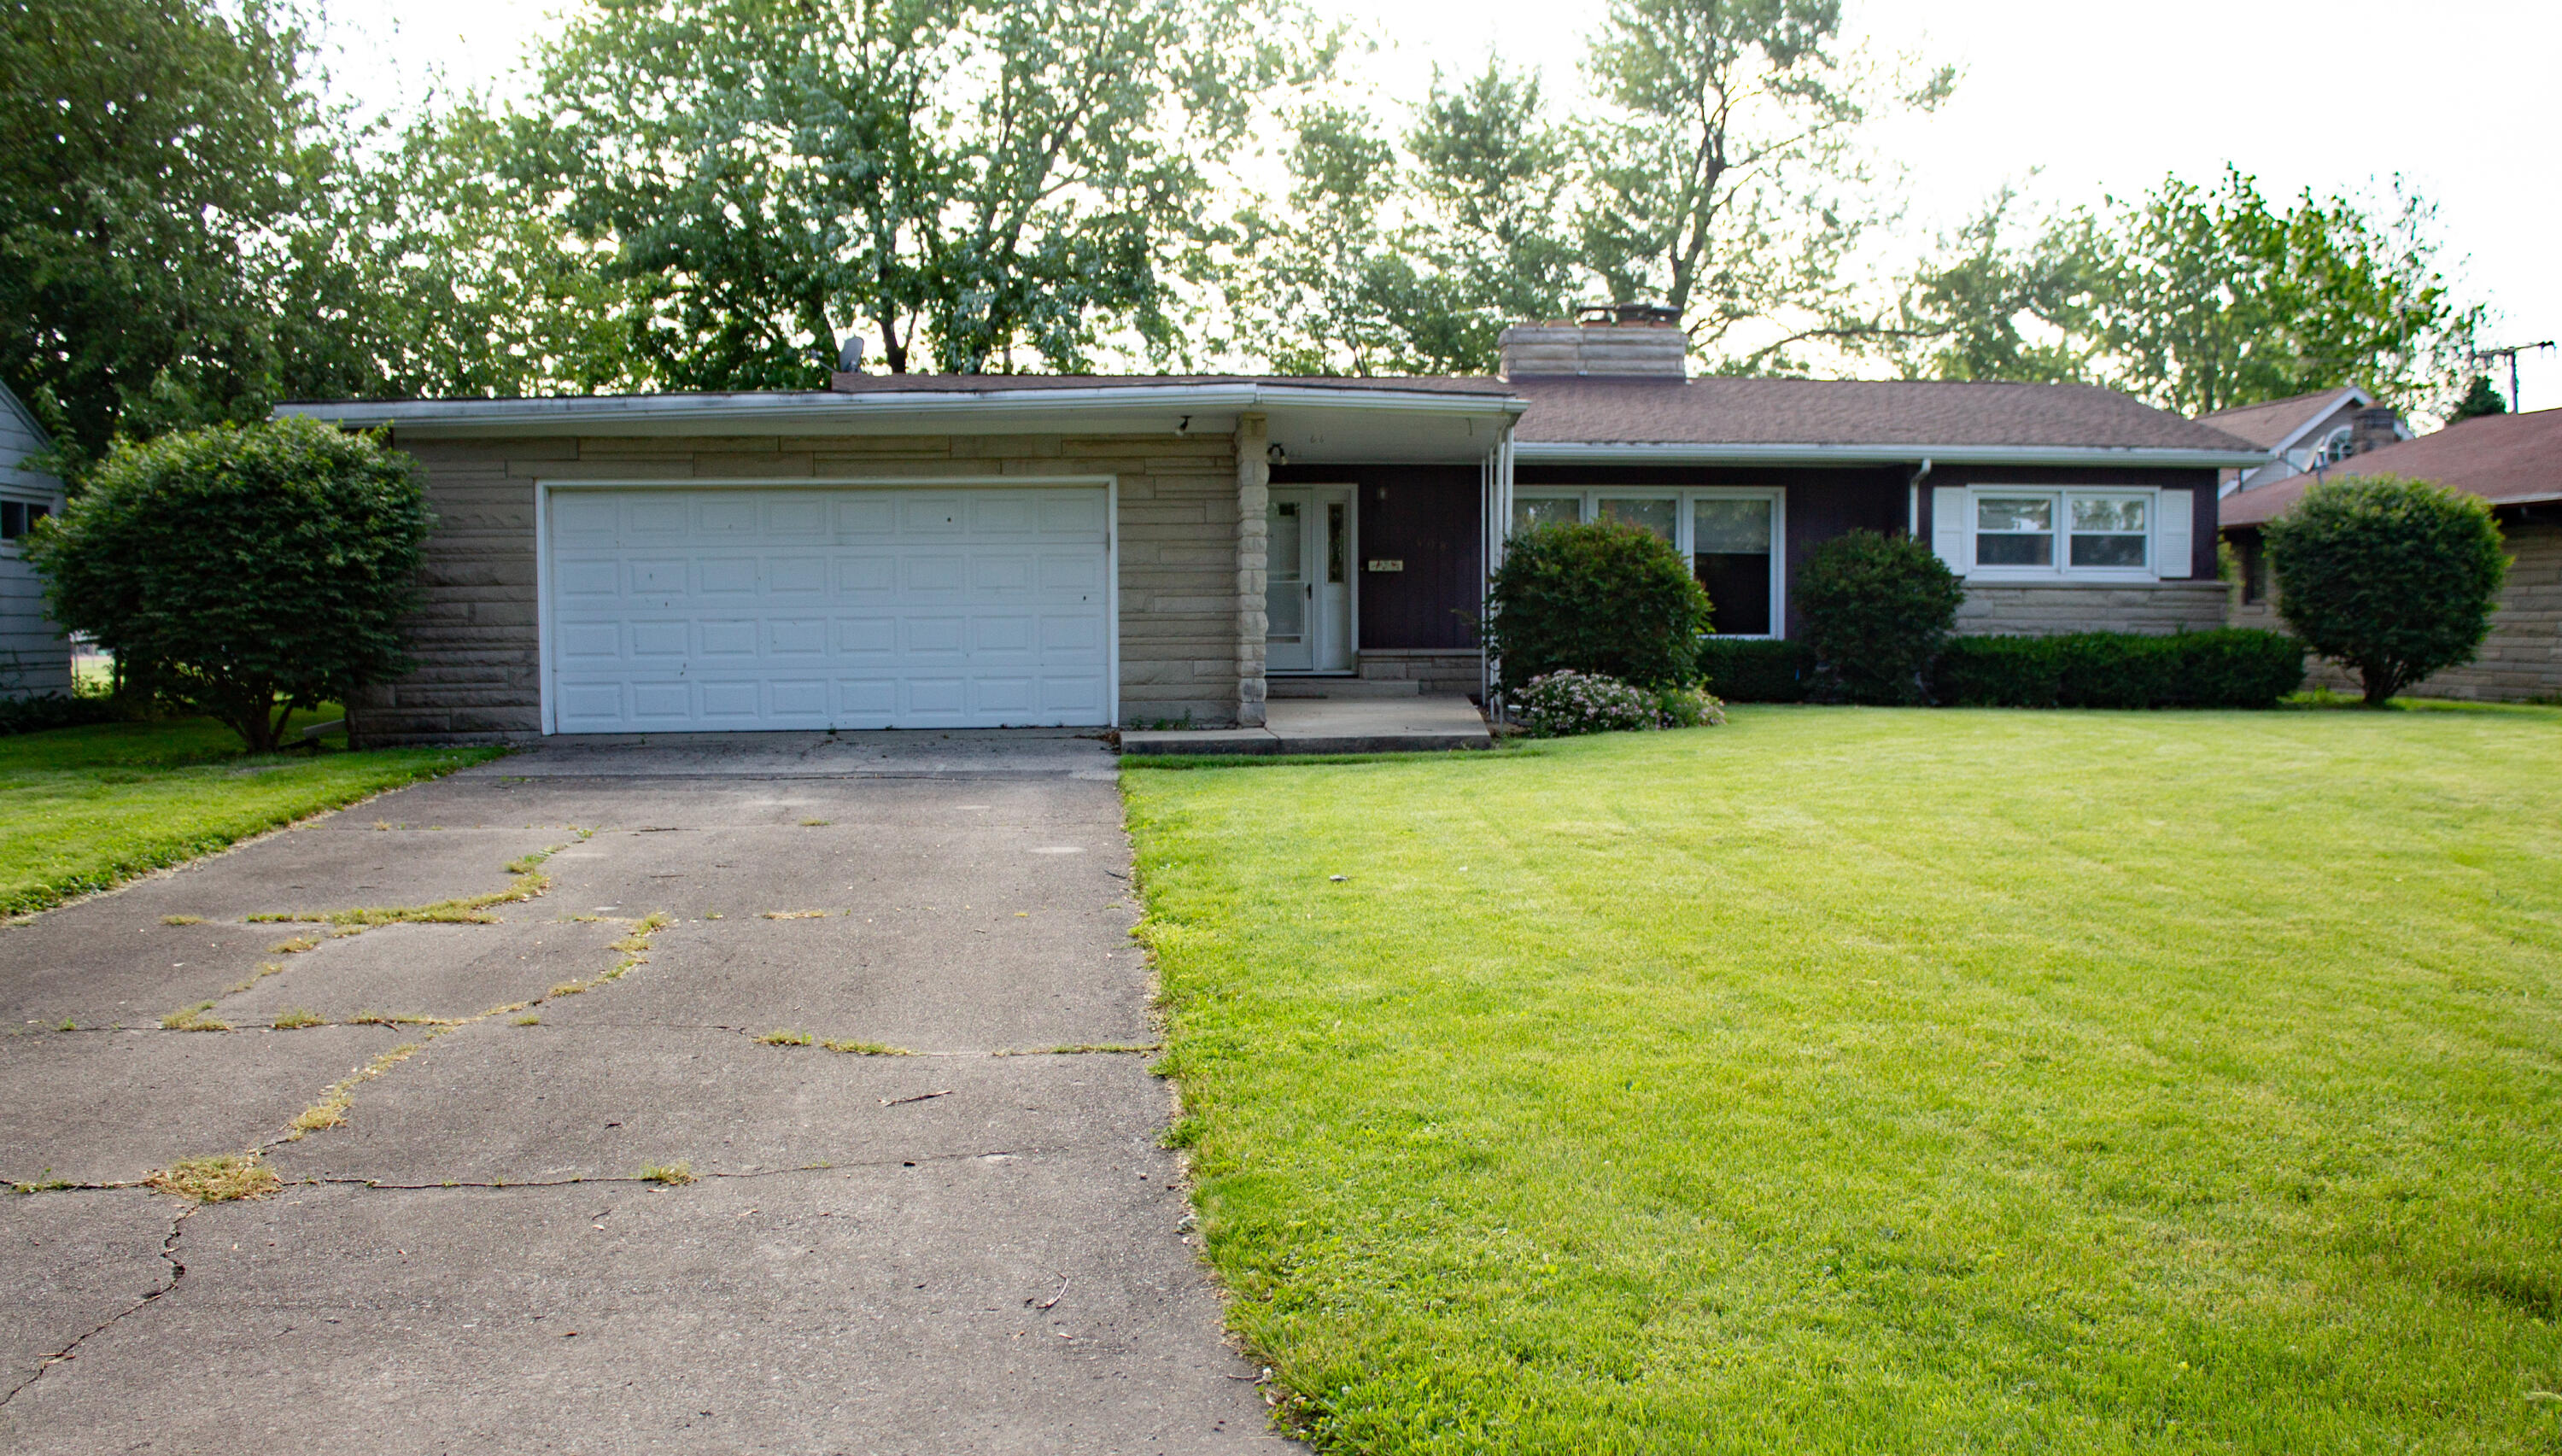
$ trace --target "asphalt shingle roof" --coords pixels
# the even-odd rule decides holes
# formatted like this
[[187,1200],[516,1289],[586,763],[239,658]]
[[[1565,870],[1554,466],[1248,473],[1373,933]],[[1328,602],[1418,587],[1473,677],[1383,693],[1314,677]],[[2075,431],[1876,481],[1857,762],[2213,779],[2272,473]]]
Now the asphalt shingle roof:
[[1960,447],[2050,447],[2253,451],[2252,443],[2098,386],[1926,381],[1829,381],[1716,377],[1652,380],[1585,376],[1518,378],[1512,386],[1531,402],[1515,437],[1525,443],[1654,443],[1667,444]]
[[[2431,435],[2388,446],[2354,456],[2324,472],[2328,477],[2391,474],[2430,480],[2506,505],[2562,499],[2562,409],[2470,419]],[[2287,511],[2316,482],[2316,475],[2304,474],[2224,497],[2218,512],[2222,526],[2257,526]]]
[[2350,391],[2345,387],[2338,387],[2198,416],[2199,422],[2249,441],[2263,449],[2273,450],[2312,420],[2329,415]]

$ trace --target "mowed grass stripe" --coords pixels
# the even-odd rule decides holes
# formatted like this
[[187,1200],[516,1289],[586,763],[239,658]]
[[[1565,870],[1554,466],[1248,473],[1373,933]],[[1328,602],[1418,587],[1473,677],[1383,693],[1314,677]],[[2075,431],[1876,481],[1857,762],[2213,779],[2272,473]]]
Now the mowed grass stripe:
[[407,784],[495,756],[496,749],[408,749],[242,758],[235,735],[206,719],[159,724],[118,724],[0,738],[0,915],[26,914],[221,848],[257,833]]
[[2562,713],[2035,714],[1752,708],[1722,730],[1576,741],[1473,760],[1126,773],[1125,782],[1214,1264],[1239,1295],[1234,1323],[1302,1396],[1319,1443],[1341,1450],[2517,1450],[2562,1445]]

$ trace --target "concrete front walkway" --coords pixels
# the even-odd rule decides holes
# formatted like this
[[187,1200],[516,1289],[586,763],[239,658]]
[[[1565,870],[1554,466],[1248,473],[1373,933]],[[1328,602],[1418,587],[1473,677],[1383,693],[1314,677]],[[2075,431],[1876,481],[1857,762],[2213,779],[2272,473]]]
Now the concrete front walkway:
[[1266,704],[1267,722],[1263,727],[1195,730],[1124,730],[1121,751],[1131,754],[1327,754],[1428,752],[1491,748],[1492,740],[1483,713],[1466,697],[1409,695],[1398,697],[1272,699]]
[[[1239,1452],[1296,1449],[1268,1433],[1254,1370],[1223,1344],[1175,1156],[1160,1146],[1170,1095],[1148,1071],[1153,1030],[1108,749],[1092,738],[1029,734],[852,747],[749,742],[741,760],[702,742],[546,750],[400,793],[0,932],[0,1179],[48,1189],[0,1201],[0,1447],[15,1453],[131,1451]],[[425,905],[501,891],[542,850],[540,895],[489,907],[490,923],[277,924],[256,915]],[[144,1184],[182,1159],[253,1152],[282,1183],[264,1198],[198,1204]],[[197,1007],[212,1030],[160,1030],[163,1016]]]

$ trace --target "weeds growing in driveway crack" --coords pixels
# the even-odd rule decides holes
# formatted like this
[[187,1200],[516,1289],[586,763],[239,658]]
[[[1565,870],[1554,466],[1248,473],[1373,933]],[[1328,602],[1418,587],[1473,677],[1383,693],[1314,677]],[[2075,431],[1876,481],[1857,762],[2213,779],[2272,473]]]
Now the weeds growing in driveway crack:
[[272,945],[269,949],[270,954],[282,955],[300,954],[316,948],[318,941],[305,937],[292,937]]
[[188,926],[204,923],[204,917],[190,914],[173,914],[162,917],[161,924],[168,926]]
[[690,1184],[698,1180],[687,1163],[679,1162],[668,1165],[648,1165],[643,1167],[638,1176],[640,1181],[672,1185]]
[[209,1001],[165,1015],[160,1022],[162,1029],[185,1031],[224,1031],[232,1029],[230,1023],[209,1015],[214,1003]]
[[378,1077],[422,1048],[425,1041],[401,1044],[381,1053],[349,1077],[331,1086],[320,1099],[295,1117],[282,1141],[299,1141],[305,1134],[341,1126],[345,1122],[354,1089],[364,1082]]
[[[358,934],[375,926],[406,923],[496,923],[500,918],[489,910],[495,905],[532,900],[548,891],[551,881],[538,867],[552,854],[569,845],[565,843],[533,852],[508,863],[504,868],[514,877],[505,889],[414,906],[362,907],[331,911],[263,912],[247,916],[249,923],[315,923],[338,927],[332,935]],[[311,942],[285,942],[276,949],[281,953],[287,945],[308,950]],[[593,829],[578,829],[576,843],[593,835]]]
[[145,1184],[157,1191],[190,1198],[199,1204],[266,1197],[282,1186],[278,1177],[262,1163],[257,1150],[235,1155],[216,1155],[180,1160],[146,1178]]
[[277,1030],[290,1030],[325,1025],[324,1019],[314,1012],[301,1008],[289,1008],[278,1012],[274,1018],[271,1026]]

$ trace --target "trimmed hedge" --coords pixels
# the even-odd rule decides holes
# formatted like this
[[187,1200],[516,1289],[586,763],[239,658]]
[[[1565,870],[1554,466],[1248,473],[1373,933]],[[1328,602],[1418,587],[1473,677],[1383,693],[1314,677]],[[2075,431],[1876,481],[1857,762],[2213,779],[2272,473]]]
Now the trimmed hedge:
[[1933,684],[1942,703],[1964,706],[2118,708],[2198,707],[2266,708],[2300,687],[2305,674],[2303,642],[2280,633],[2241,628],[2161,636],[2118,633],[2091,633],[2046,637],[1966,637],[1950,640],[1933,671]]
[[0,737],[117,721],[127,716],[121,705],[106,697],[73,696],[57,692],[0,699]]
[[1705,690],[1728,702],[1801,702],[1808,699],[1813,678],[1816,657],[1811,647],[1800,641],[1784,639],[1733,638],[1711,636],[1699,640],[1697,656],[1698,672]]
[[[2305,673],[2303,642],[2281,633],[2236,628],[2166,636],[2100,632],[2052,637],[1962,637],[1949,639],[1929,675],[1935,698],[1942,704],[1966,706],[2135,708],[2166,707],[2266,708],[2300,687]],[[1815,653],[1802,641],[1708,637],[1699,642],[1698,661],[1703,687],[1729,702],[1806,702],[1815,682]]]

